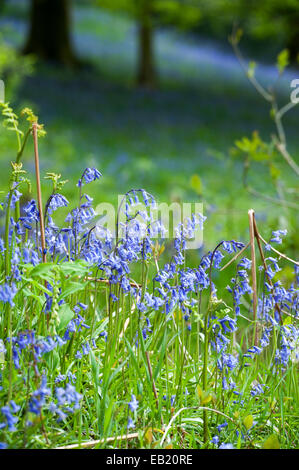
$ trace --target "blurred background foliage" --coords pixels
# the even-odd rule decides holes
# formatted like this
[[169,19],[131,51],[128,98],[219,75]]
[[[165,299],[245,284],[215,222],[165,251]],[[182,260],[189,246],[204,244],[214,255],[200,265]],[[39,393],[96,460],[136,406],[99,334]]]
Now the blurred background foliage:
[[[295,0],[250,0],[35,0],[0,0],[0,78],[5,81],[6,99],[17,110],[30,105],[45,125],[47,137],[40,142],[42,172],[61,172],[69,181],[64,190],[70,202],[77,198],[75,183],[86,165],[95,166],[105,175],[100,184],[92,189],[96,204],[103,200],[117,203],[117,194],[123,194],[132,187],[144,187],[161,202],[184,201],[203,202],[205,214],[208,218],[204,235],[204,249],[210,249],[219,239],[248,239],[248,208],[254,207],[266,237],[275,228],[289,228],[289,248],[294,252],[298,246],[297,223],[298,193],[297,176],[281,157],[269,147],[275,126],[269,107],[250,85],[235,56],[228,39],[233,28],[242,28],[243,34],[240,46],[251,71],[265,88],[272,86],[281,107],[290,101],[290,82],[298,76],[298,48],[299,2]],[[8,164],[14,157],[16,149],[13,137],[0,129],[0,180],[3,191],[7,189]],[[283,117],[289,152],[298,162],[298,108],[293,108]],[[24,156],[24,167],[32,175],[34,167],[31,143]],[[288,65],[282,76],[276,65],[278,53],[288,49],[283,68]],[[50,185],[44,180],[43,189],[45,197],[50,191]],[[247,190],[249,186],[255,186],[256,195]],[[290,205],[284,203],[285,198],[292,201]],[[250,159],[250,172],[246,168]]]

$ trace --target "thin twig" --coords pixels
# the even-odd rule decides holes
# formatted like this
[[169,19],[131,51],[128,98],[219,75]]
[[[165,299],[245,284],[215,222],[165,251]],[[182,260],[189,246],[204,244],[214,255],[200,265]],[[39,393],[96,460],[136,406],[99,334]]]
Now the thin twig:
[[[256,268],[255,245],[254,216],[254,211],[255,210],[251,209],[248,211],[249,223],[250,242],[251,252],[251,270],[252,278],[253,300],[253,318],[254,322],[256,321],[257,307],[257,291]],[[255,327],[254,340],[254,344],[257,345],[257,332]]]
[[248,242],[247,245],[246,245],[237,253],[236,254],[227,264],[220,269],[220,271],[223,271],[225,269],[237,259],[250,245],[250,242]]
[[137,438],[138,438],[139,434],[137,433],[131,433],[131,434],[109,437],[105,439],[87,441],[80,444],[79,443],[66,446],[58,447],[55,448],[58,449],[74,449],[79,447],[83,448],[87,448],[97,446],[95,445],[111,442],[125,440],[131,440]]
[[275,143],[276,147],[283,157],[288,164],[293,170],[296,174],[298,177],[299,173],[299,167],[293,159],[287,150],[286,147],[285,143],[275,140]]
[[231,38],[231,43],[236,56],[240,64],[244,71],[247,78],[251,83],[260,95],[267,101],[271,103],[273,102],[273,95],[271,94],[266,90],[264,88],[256,79],[254,76],[249,74],[247,66],[239,48],[235,37],[235,32],[233,31]]
[[235,424],[237,423],[229,416],[223,413],[222,412],[211,408],[198,406],[199,407],[184,407],[178,410],[178,411],[171,419],[165,430],[161,440],[160,442],[160,446],[162,446],[167,435],[174,421],[181,412],[185,410],[190,410],[192,409],[200,411],[201,410],[205,410],[210,411],[223,416],[230,420],[231,421]]
[[36,178],[37,188],[38,204],[40,224],[41,239],[42,251],[42,258],[43,262],[46,262],[46,249],[45,236],[44,221],[43,214],[42,199],[41,188],[40,177],[39,164],[38,145],[38,141],[37,130],[38,126],[37,122],[32,124],[32,128],[34,144],[35,166]]
[[299,205],[290,201],[274,198],[266,194],[260,193],[262,192],[257,191],[249,186],[245,186],[248,192],[255,196],[260,198],[260,197],[270,202],[272,202],[275,204],[281,205],[289,207],[293,209],[299,210]]
[[[98,282],[103,284],[107,284],[109,285],[111,281],[107,279],[98,279],[91,277],[86,277],[85,280],[89,281]],[[134,281],[132,281],[129,283],[131,287],[142,288],[142,285],[139,284]]]
[[281,119],[282,116],[291,109],[297,105],[297,102],[293,102],[291,101],[289,102],[277,111],[278,118]]
[[271,104],[278,136],[278,140],[276,137],[272,137],[272,141],[273,141],[276,147],[282,156],[288,164],[293,170],[298,177],[299,173],[299,167],[293,159],[289,153],[286,148],[286,137],[284,128],[282,122],[282,118],[284,114],[294,107],[298,103],[289,102],[280,109],[278,107],[275,95],[272,89],[270,93],[257,81],[254,75],[248,73],[247,67],[241,52],[238,46],[238,41],[236,35],[235,29],[234,27],[231,38],[231,43],[236,56],[248,79],[257,91],[265,100]]
[[[272,280],[269,275],[268,273],[268,269],[267,265],[263,251],[260,241],[260,237],[256,222],[255,217],[253,217],[254,231],[258,246],[260,254],[263,264],[266,275],[267,275],[270,286],[273,288],[273,285]],[[278,311],[280,319],[281,324],[282,322],[281,309],[279,305],[276,303],[275,302],[275,307]]]
[[258,232],[258,236],[262,242],[266,245],[269,245],[269,246],[271,249],[273,251],[281,257],[285,259],[298,266],[299,266],[299,262],[292,259],[277,250],[267,243],[262,236]]

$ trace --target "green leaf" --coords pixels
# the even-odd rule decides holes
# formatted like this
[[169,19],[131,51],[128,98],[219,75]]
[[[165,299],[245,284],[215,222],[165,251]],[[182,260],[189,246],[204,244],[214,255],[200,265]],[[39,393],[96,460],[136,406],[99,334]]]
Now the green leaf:
[[253,416],[251,415],[246,416],[243,420],[243,423],[247,430],[249,430],[253,425]]
[[77,275],[85,275],[89,268],[87,264],[84,260],[77,260],[74,262],[64,262],[63,264],[59,265],[60,270],[63,274],[68,276]]
[[57,351],[53,350],[45,354],[45,360],[49,368],[53,370],[57,369],[57,368],[59,364],[59,354]]
[[[27,278],[23,276],[24,281],[29,284],[46,293],[47,295],[51,296],[54,294],[42,284],[35,280],[31,278]],[[33,293],[30,294],[31,291],[29,289],[25,288],[24,287],[24,292],[27,292],[26,296],[27,295],[34,297]],[[44,302],[44,297],[43,300]]]
[[276,435],[272,434],[274,435],[270,435],[264,443],[263,448],[266,449],[280,449],[280,444],[278,439]]
[[93,351],[91,350],[90,352],[90,356],[92,371],[93,378],[94,382],[98,388],[100,382],[99,381],[99,364],[97,361]]
[[42,306],[44,305],[45,299],[43,296],[39,295],[33,293],[31,289],[25,288],[23,288],[24,295],[29,298],[33,298]]
[[234,35],[234,36],[231,37],[231,41],[236,44],[238,44],[240,41],[243,34],[243,30],[240,28],[238,28]]
[[201,398],[201,405],[205,405],[211,402],[213,398],[212,395],[207,392],[204,392],[202,397]]
[[249,78],[250,78],[254,77],[255,73],[256,63],[254,61],[250,61],[249,64],[247,74]]
[[71,321],[75,314],[74,313],[71,309],[68,304],[62,304],[58,312],[58,313],[59,320],[58,331],[63,329],[67,327],[68,323]]
[[48,279],[53,276],[53,268],[56,269],[56,265],[52,263],[40,263],[40,264],[36,266],[31,270],[30,275],[32,277],[39,277],[46,280],[50,280]]
[[65,288],[62,294],[60,295],[59,300],[60,300],[69,296],[79,291],[84,290],[88,283],[89,282],[70,282],[69,285],[69,287]]
[[125,341],[130,355],[137,375],[141,381],[142,383],[143,381],[143,377],[142,377],[140,368],[138,364],[133,350],[125,336]]
[[264,161],[269,160],[270,157],[268,153],[259,151],[255,152],[254,151],[251,155],[251,158],[255,161]]
[[278,54],[277,59],[277,67],[280,74],[282,74],[284,70],[287,66],[289,63],[289,53],[288,49],[284,49]]
[[167,344],[166,339],[166,333],[165,335],[164,333],[162,346],[159,353],[159,360],[154,371],[153,378],[155,380],[157,380],[157,378],[163,364],[163,363],[165,356],[166,348]]
[[205,405],[209,403],[213,398],[213,396],[207,391],[202,390],[200,386],[198,384],[197,388],[197,392],[200,402],[201,405]]
[[284,325],[288,325],[292,323],[292,319],[291,317],[286,317],[283,321],[283,325],[286,326]]
[[107,435],[113,423],[113,420],[111,419],[113,411],[114,406],[114,402],[112,398],[109,402],[109,403],[106,413],[105,411],[104,426],[104,435]]
[[144,435],[144,439],[146,443],[147,444],[151,444],[153,440],[153,433],[152,428],[148,428],[145,433]]
[[202,194],[202,183],[200,178],[197,174],[193,174],[190,180],[190,185],[193,190],[198,194]]
[[142,355],[143,360],[145,369],[146,375],[149,385],[150,387],[151,385],[151,380],[148,368],[146,356],[145,351],[145,345],[144,340],[140,326],[139,325],[138,332],[138,338],[140,342]]
[[280,176],[281,172],[274,164],[271,164],[270,169],[270,173],[271,177],[275,180]]

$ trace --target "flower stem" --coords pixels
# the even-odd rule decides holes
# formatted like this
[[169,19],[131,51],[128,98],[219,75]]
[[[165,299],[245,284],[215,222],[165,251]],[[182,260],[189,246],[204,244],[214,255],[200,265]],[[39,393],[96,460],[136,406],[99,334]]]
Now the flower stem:
[[36,121],[32,126],[33,135],[34,143],[35,167],[37,187],[38,204],[39,212],[40,226],[41,238],[42,254],[42,258],[43,262],[46,262],[46,247],[45,238],[44,221],[43,214],[42,199],[40,179],[39,163],[38,146],[38,140],[37,131],[38,125]]

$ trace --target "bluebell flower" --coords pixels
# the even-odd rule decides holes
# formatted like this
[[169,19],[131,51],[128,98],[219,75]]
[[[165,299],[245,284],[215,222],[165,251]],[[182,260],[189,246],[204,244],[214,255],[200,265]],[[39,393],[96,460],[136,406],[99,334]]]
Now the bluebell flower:
[[75,372],[73,375],[70,370],[67,375],[68,378],[71,383],[72,381],[73,385],[76,381],[77,379]]
[[88,355],[91,350],[90,346],[88,341],[84,344],[82,344],[82,349],[83,355]]
[[67,417],[68,415],[58,406],[53,402],[52,401],[49,405],[49,411],[53,414],[57,414],[58,416],[57,422],[64,421]]
[[127,429],[134,428],[135,428],[135,425],[131,417],[129,417],[128,420]]
[[67,342],[67,340],[62,338],[58,335],[56,335],[55,338],[59,347],[60,347],[64,346]]
[[282,243],[282,239],[281,236],[285,236],[287,234],[287,230],[277,230],[272,232],[272,239],[271,237],[270,242],[280,244]]
[[82,186],[83,186],[85,182],[87,184],[96,180],[97,179],[98,179],[103,175],[95,168],[86,168],[78,182],[77,186],[81,187]]
[[20,369],[20,359],[18,350],[15,346],[14,348],[13,346],[12,351],[14,365],[16,369]]
[[34,391],[29,401],[29,411],[37,415],[39,415],[44,404],[45,404],[46,396],[50,396],[51,394],[51,390],[47,386],[47,377],[43,374],[41,385],[38,389]]
[[218,331],[215,343],[212,339],[210,342],[213,349],[215,351],[218,353],[223,352],[227,349],[228,344],[230,343],[230,339],[225,336],[220,332],[222,331]]
[[15,305],[13,300],[17,292],[17,288],[15,284],[10,285],[6,283],[0,285],[0,301],[4,302],[5,303],[9,303],[12,307]]
[[59,208],[62,207],[67,207],[69,203],[66,198],[63,195],[56,193],[52,195],[49,200],[46,207],[48,214],[51,214]]
[[19,219],[22,220],[26,220],[30,223],[34,222],[32,221],[38,222],[39,220],[39,213],[37,204],[35,200],[33,199],[27,203],[23,206],[23,211],[25,212],[26,216],[26,217]]
[[7,426],[9,431],[16,431],[16,429],[15,425],[18,421],[18,417],[14,416],[13,413],[17,413],[20,409],[20,407],[16,405],[14,401],[10,401],[10,406],[8,405],[3,406],[0,410],[2,414],[5,418],[6,419],[6,423],[0,423],[0,429],[5,427]]
[[[21,196],[22,196],[22,193],[17,190],[16,187],[18,183],[14,183],[14,189],[12,190],[12,194],[10,206],[11,209],[14,209],[15,207],[16,202],[18,202],[19,201]],[[8,205],[9,195],[11,193],[8,193],[6,197],[6,202]]]
[[80,360],[81,358],[82,360],[83,354],[78,350],[75,355],[75,358]]
[[233,319],[227,315],[223,318],[218,320],[222,328],[224,333],[230,333],[237,330],[236,320],[234,319]]
[[88,307],[87,305],[81,302],[78,302],[73,309],[78,315],[80,311],[83,310],[85,311]]
[[215,435],[211,440],[211,443],[215,444],[216,446],[219,442],[219,436]]
[[107,341],[107,339],[108,333],[106,331],[102,331],[99,335],[99,336],[104,337],[105,341]]
[[251,260],[248,259],[244,257],[238,265],[240,267],[242,267],[247,270],[251,268],[251,264],[252,264]]
[[21,408],[18,404],[17,406],[16,404],[12,399],[10,402],[10,406],[12,410],[13,413],[17,413]]
[[236,448],[232,445],[234,444],[228,443],[222,443],[219,447],[219,449],[234,449]]
[[66,380],[66,376],[61,374],[57,374],[59,375],[56,377],[54,382],[57,383],[59,383]]
[[117,302],[119,300],[118,297],[117,297],[112,293],[110,293],[110,298],[111,298],[113,302]]
[[258,354],[258,355],[262,353],[262,348],[259,347],[255,345],[256,346],[252,346],[254,347],[248,349],[247,351],[248,352],[243,355],[244,357],[248,357],[252,358],[254,356],[252,355]]
[[276,349],[275,358],[275,364],[283,366],[281,367],[286,367],[288,363],[292,358],[293,352],[295,352],[293,359],[294,360],[298,360],[299,353],[294,351],[296,351],[296,347],[298,343],[299,335],[299,329],[292,325],[284,325],[281,329],[280,347]]
[[[60,387],[56,388],[55,392],[57,400],[59,406],[68,405],[68,411],[71,412],[75,410],[80,408],[80,402],[82,398],[81,394],[77,392],[74,386],[68,383],[65,388]],[[70,408],[69,405],[73,405]]]
[[265,387],[268,388],[265,384],[257,384],[253,386],[250,392],[250,394],[252,397],[256,397],[264,393],[264,389]]
[[222,381],[222,386],[223,390],[228,390],[229,388],[226,376],[223,376]]
[[223,353],[217,362],[218,369],[221,371],[224,369],[229,369],[231,370],[235,368],[238,364],[238,359],[234,356],[231,354],[227,354]]
[[138,409],[138,405],[139,403],[136,399],[135,395],[133,393],[131,396],[131,400],[128,404],[131,411],[134,412]]
[[265,331],[264,331],[261,339],[260,342],[261,347],[264,348],[270,344],[269,342],[270,340],[270,334],[272,330],[272,327],[268,327],[270,328],[265,328]]
[[224,423],[221,424],[217,426],[218,433],[219,433],[223,430],[222,429],[228,426],[228,424],[225,420]]

